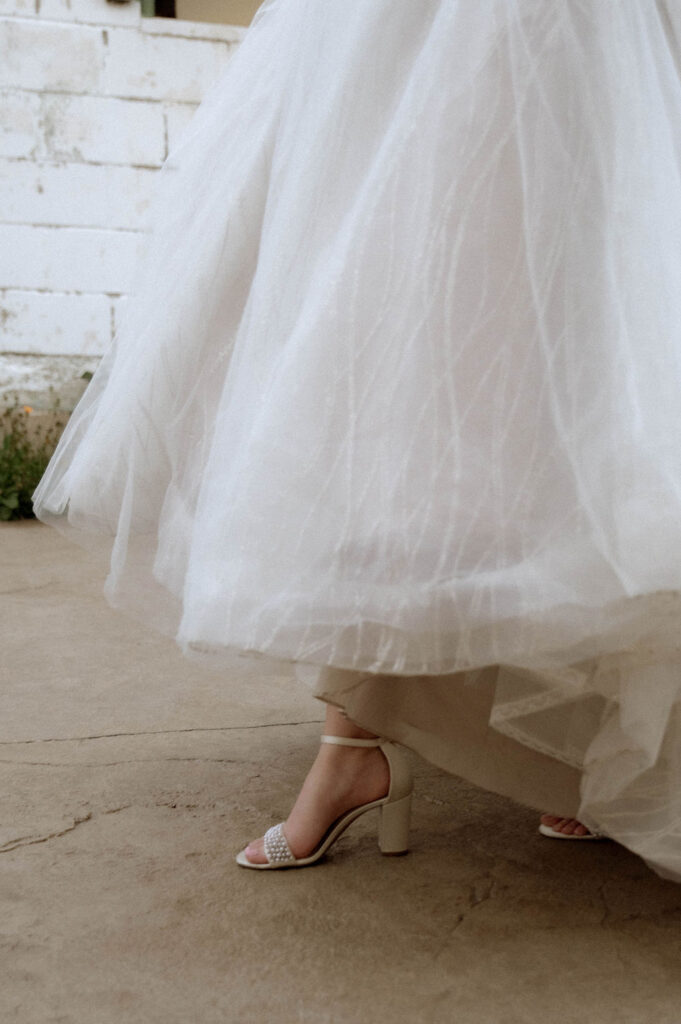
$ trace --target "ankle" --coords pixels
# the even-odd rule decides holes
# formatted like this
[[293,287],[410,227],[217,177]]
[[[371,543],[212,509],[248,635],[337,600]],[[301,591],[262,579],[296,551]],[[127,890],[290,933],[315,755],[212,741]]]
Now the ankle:
[[364,746],[360,747],[336,744],[328,744],[324,743],[320,747],[317,755],[319,762],[327,766],[329,771],[333,774],[347,770],[352,771],[357,770],[355,766],[384,763],[388,765],[385,756],[378,746]]
[[340,738],[367,740],[379,738],[375,734],[359,726],[347,716],[343,710],[333,706],[328,706],[326,716],[323,734],[329,736],[334,736]]

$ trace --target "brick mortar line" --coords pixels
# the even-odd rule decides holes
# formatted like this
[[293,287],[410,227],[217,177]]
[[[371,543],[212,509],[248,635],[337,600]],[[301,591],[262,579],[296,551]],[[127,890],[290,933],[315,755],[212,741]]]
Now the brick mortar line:
[[34,228],[40,230],[57,230],[90,231],[124,233],[135,235],[145,234],[144,230],[137,228],[131,228],[93,225],[81,225],[69,223],[65,224],[53,223],[40,223],[20,221],[6,221],[0,220],[0,228],[5,227],[23,227]]
[[[51,360],[78,360],[82,362],[102,359],[104,353],[95,353],[87,354],[68,352],[54,352],[50,353],[25,351],[2,351],[0,355],[0,360],[7,357],[36,360],[35,359]],[[1,593],[0,599],[25,593],[27,589],[33,592],[43,589],[50,584],[27,588],[19,588]],[[56,410],[68,416],[71,410]],[[28,386],[27,390],[35,390],[35,387]]]
[[[77,359],[84,361],[101,360],[105,354],[105,350],[98,353],[86,354],[60,351],[51,353],[27,351],[21,352],[0,352],[0,360],[6,356],[11,356],[15,360],[19,358],[34,360],[38,359],[49,360],[53,363]],[[0,396],[4,397],[9,392],[20,390],[31,392],[44,392],[47,388],[42,384],[36,384],[32,385],[25,382],[9,386]],[[37,413],[57,411],[68,418],[73,410],[67,409],[54,410],[48,409],[34,410],[34,415]],[[109,336],[105,341],[106,347],[110,346],[112,340]]]
[[146,165],[113,163],[109,161],[93,161],[69,159],[62,160],[47,157],[36,159],[29,157],[9,156],[0,154],[0,165],[17,163],[26,164],[37,169],[45,169],[50,170],[84,166],[122,168],[126,170],[141,170],[156,173],[162,165]]
[[[247,27],[243,27],[244,33],[238,34],[239,26],[224,26],[228,29],[238,31],[235,38],[228,39],[217,36],[191,35],[169,32],[151,31],[142,27],[139,22],[135,24],[120,24],[105,22],[94,22],[78,21],[74,19],[61,19],[43,17],[39,14],[26,15],[18,14],[0,15],[0,23],[16,23],[33,24],[41,26],[62,26],[76,31],[84,29],[94,32],[113,31],[136,32],[146,38],[177,39],[194,42],[207,42],[230,46],[238,46],[242,41]],[[189,24],[197,24],[195,21]]]
[[28,87],[7,85],[9,86],[0,86],[0,95],[36,95],[42,97],[51,97],[72,96],[77,98],[114,100],[131,103],[141,103],[156,106],[173,106],[197,108],[202,100],[186,100],[166,98],[160,98],[137,96],[127,96],[110,93],[100,93],[87,90],[74,91],[70,90],[30,88]]
[[[19,286],[5,285],[0,288],[0,295],[17,292],[35,295],[37,294],[53,296],[57,297],[62,296],[73,296],[80,297],[87,296],[104,297],[108,299],[118,299],[131,297],[132,293],[126,292],[89,291],[77,290],[69,290],[46,288],[39,288],[27,286]],[[13,354],[2,351],[0,355]],[[17,354],[38,354],[36,353],[14,353]]]
[[0,158],[2,161],[16,163],[25,163],[35,167],[49,163],[53,166],[59,166],[63,167],[72,166],[108,167],[157,172],[161,169],[163,163],[155,164],[146,164],[114,163],[109,161],[77,160],[71,159],[62,161],[54,160],[36,160],[30,157],[12,157],[4,156]]

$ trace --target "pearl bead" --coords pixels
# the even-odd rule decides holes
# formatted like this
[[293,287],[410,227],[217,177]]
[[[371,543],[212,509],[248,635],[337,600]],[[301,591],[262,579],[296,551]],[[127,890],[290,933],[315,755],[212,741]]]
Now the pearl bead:
[[264,851],[269,863],[280,863],[294,862],[296,858],[292,854],[283,831],[283,822],[267,830],[264,837]]

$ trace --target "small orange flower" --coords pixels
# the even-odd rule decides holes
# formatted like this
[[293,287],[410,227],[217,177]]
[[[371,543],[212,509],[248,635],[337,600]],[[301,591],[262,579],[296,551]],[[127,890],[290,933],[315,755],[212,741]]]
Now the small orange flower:
[[29,414],[33,412],[33,408],[31,406],[25,405],[23,408],[25,412]]

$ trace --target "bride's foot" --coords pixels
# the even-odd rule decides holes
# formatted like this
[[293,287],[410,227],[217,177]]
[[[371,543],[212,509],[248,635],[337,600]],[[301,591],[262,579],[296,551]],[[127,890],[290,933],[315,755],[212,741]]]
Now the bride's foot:
[[559,832],[566,836],[571,836],[582,837],[592,835],[589,829],[576,819],[563,817],[549,814],[543,814],[540,819],[542,825],[546,826],[556,832]]
[[[297,858],[304,858],[315,850],[331,824],[347,811],[386,796],[390,785],[390,770],[385,756],[378,747],[350,747],[323,743],[320,748],[288,818],[284,824],[284,831],[291,853]],[[330,735],[343,735],[355,738],[371,738],[371,734],[354,726],[334,709],[330,709],[325,730]],[[244,851],[246,857],[252,864],[265,864],[264,840],[262,836],[248,845]]]

